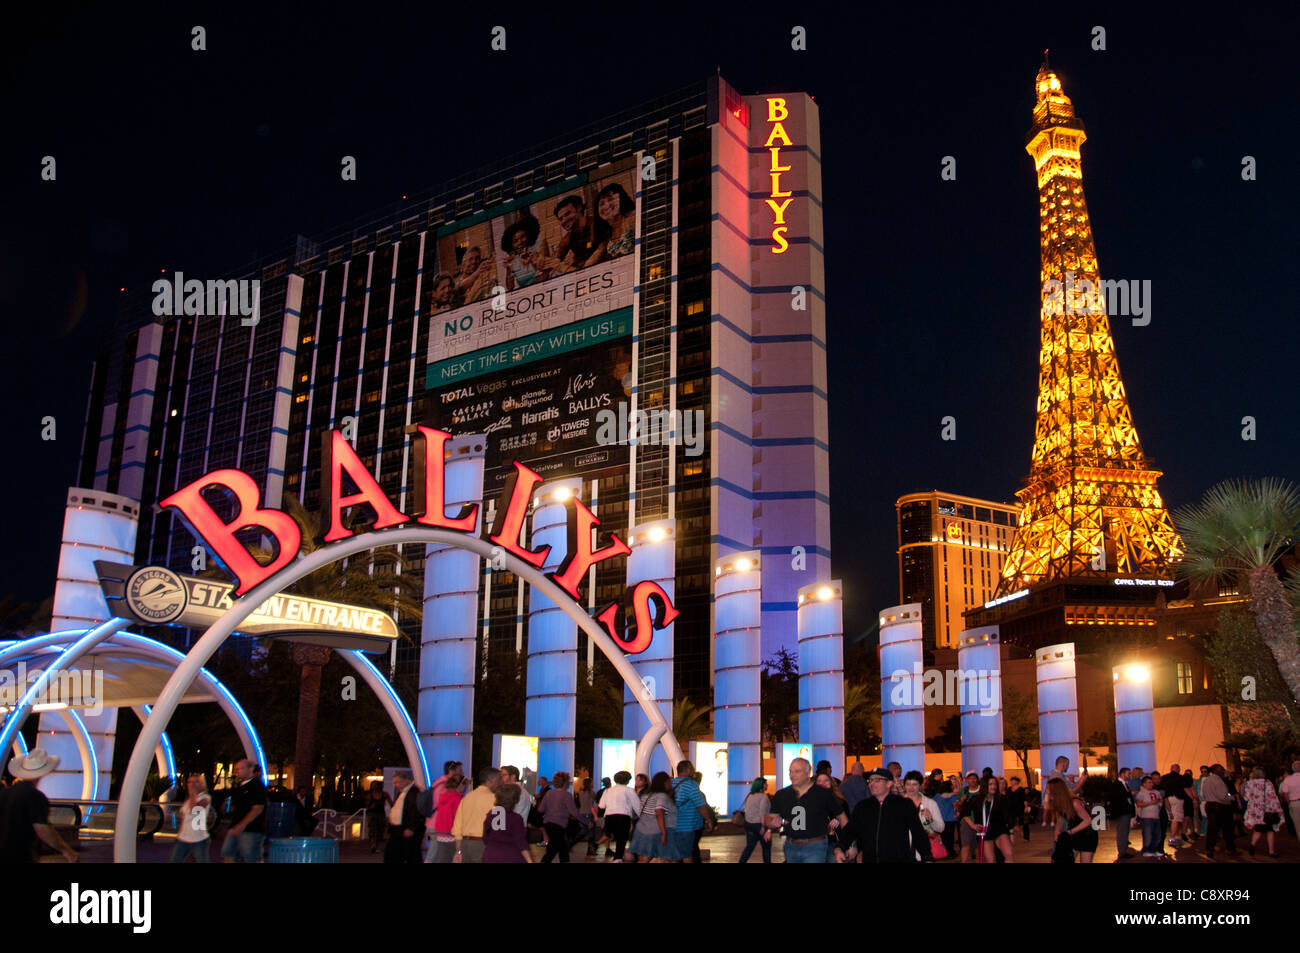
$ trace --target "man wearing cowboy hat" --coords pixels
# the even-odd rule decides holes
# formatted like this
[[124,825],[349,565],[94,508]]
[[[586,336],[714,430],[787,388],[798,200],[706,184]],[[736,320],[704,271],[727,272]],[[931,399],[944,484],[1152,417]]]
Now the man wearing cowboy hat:
[[5,793],[0,808],[0,864],[36,862],[36,844],[38,840],[60,853],[70,863],[78,862],[79,856],[76,851],[68,847],[48,821],[50,803],[34,782],[55,769],[61,759],[48,755],[43,748],[35,748],[23,756],[14,758],[9,765],[9,771],[17,780]]

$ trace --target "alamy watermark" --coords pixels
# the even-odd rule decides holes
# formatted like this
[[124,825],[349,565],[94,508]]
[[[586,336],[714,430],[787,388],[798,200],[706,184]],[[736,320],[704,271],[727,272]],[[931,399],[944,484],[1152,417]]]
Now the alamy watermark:
[[921,663],[915,662],[911,672],[899,668],[891,673],[890,702],[902,708],[920,706],[964,707],[978,709],[981,716],[991,716],[999,713],[1001,696],[1000,672],[996,670],[934,669],[922,670]]
[[[41,686],[32,699],[32,711],[62,708],[77,708],[92,716],[102,714],[104,710],[104,674],[102,669],[80,669],[74,667],[58,670]],[[7,712],[12,711],[26,694],[42,677],[45,671],[39,668],[28,669],[25,662],[19,661],[15,670],[0,670],[0,708]]]
[[177,271],[171,279],[158,279],[153,284],[153,313],[157,316],[185,315],[192,316],[213,316],[218,315],[241,316],[241,326],[252,327],[259,323],[260,280],[252,279],[206,280],[193,279],[185,280],[183,272]]
[[1065,282],[1050,278],[1042,284],[1042,307],[1050,314],[1083,314],[1104,313],[1110,316],[1133,316],[1133,326],[1144,326],[1150,323],[1151,281],[1103,279],[1096,282],[1086,279],[1075,281],[1075,272],[1067,270]]
[[703,409],[684,411],[655,408],[630,412],[627,401],[619,402],[617,412],[611,409],[599,410],[596,416],[597,428],[596,438],[599,445],[611,445],[682,444],[687,457],[702,456],[705,426]]

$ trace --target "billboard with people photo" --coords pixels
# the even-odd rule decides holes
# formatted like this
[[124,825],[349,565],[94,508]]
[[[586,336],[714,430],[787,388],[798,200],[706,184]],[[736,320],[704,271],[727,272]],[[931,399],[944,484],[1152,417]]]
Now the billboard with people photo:
[[[436,271],[426,278],[431,284],[428,362],[430,367],[513,339],[554,329],[631,305],[635,277],[633,264],[636,235],[635,170],[630,162],[599,174],[584,174],[503,205],[499,214],[463,225],[452,224],[440,230],[436,242]],[[429,376],[428,387],[439,388],[447,382]]]

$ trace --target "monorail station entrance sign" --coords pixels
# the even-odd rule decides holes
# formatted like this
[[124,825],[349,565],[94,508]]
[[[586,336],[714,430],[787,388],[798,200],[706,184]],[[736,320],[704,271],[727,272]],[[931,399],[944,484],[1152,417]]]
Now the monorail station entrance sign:
[[[161,501],[162,508],[175,508],[236,578],[233,593],[237,598],[276,574],[296,559],[302,542],[299,524],[285,511],[261,507],[261,492],[252,476],[234,468],[212,471]],[[383,529],[411,524],[472,534],[478,522],[478,504],[465,504],[455,516],[445,515],[445,445],[450,433],[420,426],[414,439],[411,514],[403,513],[392,503],[339,430],[323,435],[321,504],[326,544],[354,537],[355,531],[344,524],[343,511],[360,505],[370,509],[376,520],[368,534],[377,546],[385,545]],[[649,648],[654,632],[672,623],[678,613],[664,589],[653,581],[643,581],[627,590],[624,600],[636,623],[632,637],[625,636],[626,612],[614,601],[594,615],[612,639],[628,654],[637,654]],[[579,587],[596,563],[631,553],[627,544],[612,533],[606,546],[592,549],[599,520],[575,497],[568,523],[567,557],[553,572],[545,574],[579,605],[583,604]],[[533,492],[543,477],[516,460],[489,532],[489,542],[535,568],[544,566],[550,546],[529,550],[520,543]],[[212,582],[171,575],[174,583],[162,577],[160,567],[145,567],[124,582],[129,609],[131,581],[149,578],[148,592],[172,585],[184,588],[185,609],[197,618],[210,608],[218,616],[232,604],[227,597],[211,608]],[[301,619],[303,608],[291,609],[290,596],[269,598],[240,629],[248,633],[258,616],[273,617],[276,628],[288,629],[286,614],[292,610]],[[316,622],[303,641],[319,641],[327,611],[332,610],[333,629],[348,628],[353,616],[341,619],[341,610],[356,609],[331,603],[304,606]],[[235,534],[251,526],[273,539],[278,553],[266,564],[259,563]],[[229,523],[219,515],[203,494],[216,487],[233,495],[239,510]],[[307,605],[317,600],[296,600]]]
[[[94,564],[107,605],[113,615],[147,625],[170,625],[205,630],[233,606],[233,584],[216,580],[182,575],[160,566],[137,567],[99,561]],[[239,627],[239,634],[290,642],[305,642],[340,649],[357,649],[368,653],[387,652],[399,633],[392,616],[375,609],[282,593],[267,598]]]

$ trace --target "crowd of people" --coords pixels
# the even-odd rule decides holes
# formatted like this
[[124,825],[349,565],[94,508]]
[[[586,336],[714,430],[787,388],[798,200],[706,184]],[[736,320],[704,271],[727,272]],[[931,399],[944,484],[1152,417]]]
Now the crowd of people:
[[[1229,857],[1238,853],[1236,839],[1248,837],[1251,856],[1263,841],[1269,857],[1278,857],[1276,837],[1285,825],[1293,837],[1300,828],[1300,760],[1274,782],[1257,766],[1245,778],[1217,764],[1201,766],[1199,777],[1175,764],[1166,773],[1122,766],[1099,798],[1096,784],[1085,801],[1086,776],[1070,775],[1068,758],[1058,758],[1041,794],[1017,777],[996,777],[991,768],[961,776],[903,771],[897,762],[869,770],[858,761],[842,781],[823,760],[814,772],[808,759],[796,758],[789,766],[789,785],[769,794],[765,778],[755,778],[738,814],[747,839],[739,861],[744,864],[760,849],[763,862],[771,863],[773,835],[780,833],[786,863],[909,862],[1012,863],[1040,823],[1052,843],[1051,861],[1091,863],[1099,845],[1099,817],[1115,836],[1117,860],[1134,857],[1130,835],[1139,831],[1143,858],[1168,858],[1165,848],[1189,847],[1202,840],[1204,855],[1214,859],[1220,839]],[[442,776],[426,789],[417,786],[409,769],[395,772],[392,797],[375,781],[365,803],[372,852],[383,846],[385,863],[533,863],[532,844],[543,846],[541,862],[569,863],[571,851],[584,844],[589,857],[603,849],[610,862],[700,862],[700,837],[718,824],[700,789],[701,775],[684,759],[671,776],[618,772],[595,788],[593,779],[556,771],[549,779],[511,766],[481,768],[472,787],[459,761],[446,761]],[[49,824],[49,803],[35,784],[59,763],[39,747],[9,763],[15,782],[0,791],[0,860],[29,862],[41,843],[74,862],[78,855]],[[238,761],[226,816],[230,823],[220,851],[222,861],[262,861],[268,796],[252,761]],[[171,861],[209,861],[214,811],[202,776],[194,773],[176,793],[178,825]]]

